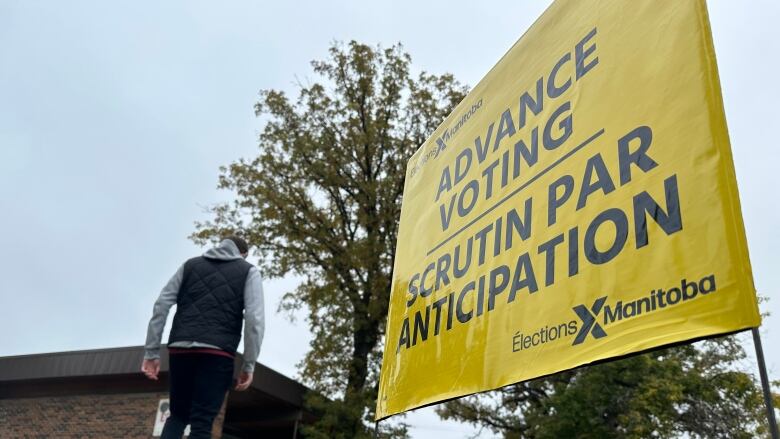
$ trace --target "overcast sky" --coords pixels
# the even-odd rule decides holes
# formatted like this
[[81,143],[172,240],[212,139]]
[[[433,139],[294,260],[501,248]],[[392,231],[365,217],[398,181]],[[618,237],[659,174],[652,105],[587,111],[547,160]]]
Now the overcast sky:
[[[203,206],[230,199],[230,194],[216,190],[218,167],[254,154],[260,124],[252,109],[259,89],[276,88],[295,94],[295,80],[312,77],[309,60],[324,58],[331,41],[352,39],[387,46],[400,41],[412,55],[415,68],[437,73],[450,72],[466,84],[474,85],[545,9],[549,1],[477,2],[447,1],[233,2],[177,1],[79,2],[3,0],[0,4],[0,241],[0,356],[142,344],[153,303],[160,289],[182,261],[203,251],[188,240],[194,221],[208,219]],[[756,287],[769,300],[761,310],[771,312],[762,329],[772,379],[780,379],[780,274],[777,251],[780,246],[777,168],[780,158],[777,130],[779,111],[780,2],[772,1],[739,2],[714,0],[709,7]],[[274,313],[281,294],[295,287],[295,279],[266,280],[268,325],[259,361],[287,375],[297,377],[296,363],[302,359],[310,338],[303,319],[293,323]],[[459,424],[440,422],[429,408],[408,416],[414,438],[464,437],[475,430]]]

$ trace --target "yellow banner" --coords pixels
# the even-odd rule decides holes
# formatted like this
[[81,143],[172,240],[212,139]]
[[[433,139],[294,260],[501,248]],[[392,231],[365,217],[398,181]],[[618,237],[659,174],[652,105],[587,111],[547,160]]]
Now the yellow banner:
[[704,0],[558,0],[548,9],[448,117],[408,163],[376,415],[378,419],[413,408],[669,344],[754,327],[760,324],[707,14]]

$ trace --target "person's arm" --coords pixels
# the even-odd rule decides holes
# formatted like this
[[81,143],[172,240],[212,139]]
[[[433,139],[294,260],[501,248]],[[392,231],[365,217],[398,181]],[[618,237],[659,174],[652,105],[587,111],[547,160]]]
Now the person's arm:
[[182,282],[184,265],[182,265],[164,287],[154,305],[152,318],[149,321],[145,346],[144,360],[160,359],[160,350],[162,335],[170,308],[176,303],[179,290]]
[[244,317],[245,321],[244,332],[244,361],[241,372],[251,376],[254,370],[256,360],[257,360],[263,339],[265,326],[265,319],[262,280],[259,270],[253,266],[248,274],[244,290],[244,300],[245,310]]

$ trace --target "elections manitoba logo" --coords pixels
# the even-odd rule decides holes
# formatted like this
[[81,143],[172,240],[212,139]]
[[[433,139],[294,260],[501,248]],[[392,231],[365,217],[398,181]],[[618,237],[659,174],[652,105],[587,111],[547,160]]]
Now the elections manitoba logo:
[[581,304],[572,308],[579,321],[575,320],[551,326],[546,326],[530,334],[518,332],[514,335],[512,343],[514,352],[526,350],[560,339],[573,336],[572,345],[579,345],[586,341],[590,335],[592,339],[601,339],[609,335],[605,327],[621,321],[656,312],[669,307],[673,307],[695,299],[704,297],[716,290],[715,275],[711,274],[697,281],[681,280],[679,285],[665,289],[654,289],[646,296],[630,301],[619,300],[613,303],[608,302],[608,296],[599,297],[591,305]]
[[414,165],[410,167],[409,174],[410,178],[415,176],[429,160],[437,158],[441,152],[447,148],[447,144],[450,140],[482,106],[484,100],[480,98],[467,109],[463,112],[453,124],[445,129],[441,135],[435,138],[435,145],[433,145],[421,155]]

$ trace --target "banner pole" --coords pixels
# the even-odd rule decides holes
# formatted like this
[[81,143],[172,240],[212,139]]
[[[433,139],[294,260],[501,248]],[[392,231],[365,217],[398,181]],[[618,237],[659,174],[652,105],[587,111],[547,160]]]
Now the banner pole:
[[776,420],[774,410],[771,391],[766,368],[762,345],[758,328],[753,327],[752,332],[756,353],[756,356],[763,390],[763,394],[765,402],[770,432],[772,439],[780,439]]
[[[379,420],[375,421],[374,438],[374,439],[378,439],[378,430]],[[774,437],[773,439],[775,439]]]

